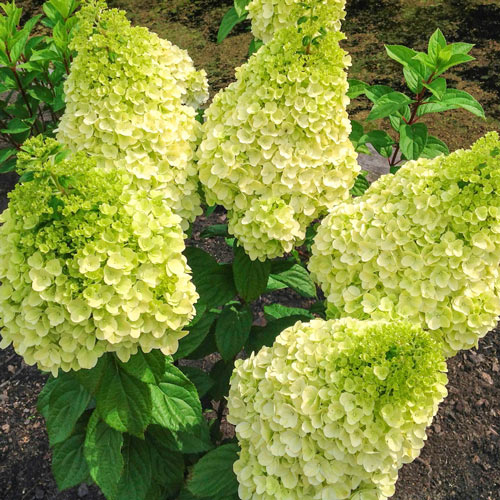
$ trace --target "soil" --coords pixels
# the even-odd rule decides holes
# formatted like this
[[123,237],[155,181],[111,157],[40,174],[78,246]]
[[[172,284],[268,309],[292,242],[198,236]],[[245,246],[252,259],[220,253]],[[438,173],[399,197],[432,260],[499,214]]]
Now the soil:
[[[402,91],[403,85],[399,66],[385,55],[383,44],[402,44],[422,50],[433,31],[439,26],[449,41],[463,41],[477,44],[471,53],[477,60],[447,73],[450,85],[470,92],[483,104],[488,118],[484,121],[464,111],[454,111],[443,114],[439,120],[428,122],[432,134],[446,141],[451,150],[469,145],[488,130],[500,129],[500,7],[497,0],[348,0],[348,15],[343,27],[348,37],[343,46],[352,54],[351,77],[361,79],[371,84],[388,84]],[[500,337],[495,330],[481,341],[478,349],[461,353],[449,361],[449,396],[442,404],[432,426],[428,431],[428,441],[419,458],[402,468],[394,500],[500,500]],[[46,377],[35,368],[27,365],[10,348],[0,351],[0,500],[75,500],[80,498],[95,500],[104,498],[95,487],[85,485],[58,494],[50,469],[50,454],[43,419],[36,410],[36,400]],[[126,9],[134,23],[145,25],[189,51],[196,65],[207,70],[213,94],[233,80],[235,67],[244,62],[251,38],[247,23],[243,23],[221,46],[216,44],[217,25],[232,2],[217,0],[151,0],[147,3],[134,0],[110,0],[109,5]],[[193,230],[192,243],[205,248],[222,260],[227,260],[230,254],[222,241],[201,240],[199,233],[206,224],[223,221],[224,213],[216,213],[209,219],[200,218]],[[7,204],[6,194],[17,180],[14,174],[0,176],[0,213]],[[264,301],[277,301],[289,305],[305,305],[295,293],[281,291]],[[367,115],[368,103],[359,98],[350,105],[351,116],[359,120]],[[24,8],[26,18],[40,12],[41,0],[21,0],[16,3]],[[380,163],[373,157],[362,160],[366,166]]]

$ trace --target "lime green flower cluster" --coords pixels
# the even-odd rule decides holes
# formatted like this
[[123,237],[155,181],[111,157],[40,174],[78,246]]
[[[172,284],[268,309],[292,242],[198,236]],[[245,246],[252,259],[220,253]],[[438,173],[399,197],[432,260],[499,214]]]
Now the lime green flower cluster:
[[9,206],[0,217],[0,305],[0,326],[3,338],[0,347],[5,347],[11,343],[28,364],[38,364],[39,368],[56,374],[59,368],[65,371],[92,368],[104,352],[115,352],[124,362],[141,347],[146,352],[158,348],[167,355],[177,351],[178,339],[186,334],[182,329],[194,315],[194,303],[198,299],[184,255],[184,241],[179,216],[172,213],[165,200],[140,189],[126,190],[131,176],[123,169],[114,169],[108,172],[96,167],[96,160],[80,151],[66,160],[57,141],[38,137],[27,142],[18,156],[18,164],[26,179],[11,192]]
[[98,164],[108,169],[123,166],[134,176],[134,181],[139,188],[160,192],[174,212],[182,217],[184,230],[201,212],[197,173],[194,157],[200,133],[200,125],[196,120],[196,111],[192,106],[198,106],[208,98],[206,75],[204,71],[196,72],[187,53],[143,27],[131,27],[123,11],[105,9],[104,0],[87,1],[79,13],[79,30],[70,46],[79,52],[71,67],[71,73],[65,84],[66,110],[59,126],[58,139],[74,151],[85,151],[98,157]]
[[500,143],[497,133],[491,133],[475,143],[469,151],[460,150],[448,156],[409,162],[395,175],[383,176],[369,188],[363,196],[333,209],[320,225],[313,249],[309,269],[324,291],[328,301],[339,310],[341,315],[359,318],[405,318],[430,330],[442,344],[446,354],[450,356],[462,349],[470,348],[494,326],[500,313],[500,296],[498,287],[500,256]]
[[[251,258],[263,260],[281,256],[303,241],[307,226],[331,207],[347,198],[359,170],[354,150],[349,138],[351,127],[346,111],[348,86],[345,71],[350,59],[338,45],[343,36],[340,32],[329,31],[307,52],[302,42],[303,36],[295,26],[279,30],[271,41],[250,58],[248,63],[237,69],[237,81],[218,94],[206,112],[202,141],[198,152],[200,176],[208,202],[222,204],[228,211],[229,229],[240,241]],[[318,19],[307,28],[313,32],[323,25],[331,10],[327,5],[317,9]]]
[[406,322],[362,321],[347,318],[339,320],[314,320],[309,323],[297,323],[280,334],[271,348],[266,347],[246,360],[238,360],[231,381],[228,404],[230,422],[236,425],[236,432],[241,448],[240,456],[233,466],[239,482],[239,495],[242,500],[308,499],[327,500],[384,500],[393,495],[399,468],[418,456],[426,438],[426,430],[446,394],[446,363],[437,343],[419,327]]
[[[306,15],[315,15],[314,8],[328,3],[329,7],[329,15],[326,27],[340,32],[341,22],[345,17],[345,0],[252,0],[248,5],[247,9],[252,23],[252,32],[256,38],[266,43],[270,41],[276,32],[282,28],[294,25],[301,16]],[[312,11],[303,9],[304,6],[308,6]],[[297,7],[302,7],[301,11]]]

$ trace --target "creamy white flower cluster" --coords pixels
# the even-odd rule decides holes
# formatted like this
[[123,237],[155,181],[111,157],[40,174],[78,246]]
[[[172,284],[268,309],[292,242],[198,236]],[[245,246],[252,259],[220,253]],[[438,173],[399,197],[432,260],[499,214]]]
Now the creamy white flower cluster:
[[500,143],[497,133],[490,133],[466,151],[462,150],[431,160],[423,159],[409,162],[395,175],[383,176],[369,188],[363,196],[334,208],[320,225],[313,249],[309,269],[324,291],[328,301],[339,310],[341,315],[359,318],[405,318],[430,330],[441,343],[447,355],[451,356],[460,350],[473,347],[497,322],[500,311],[500,298],[498,286],[500,257]]
[[239,482],[239,497],[243,500],[309,499],[314,500],[384,500],[393,495],[399,468],[418,456],[426,438],[426,430],[446,394],[446,363],[437,343],[419,327],[406,322],[362,321],[346,318],[340,320],[300,322],[282,332],[271,348],[266,347],[246,360],[238,360],[232,377],[228,403],[229,411],[228,420],[235,425],[241,452],[233,467]]
[[[238,238],[252,260],[279,257],[304,240],[307,226],[334,205],[347,198],[359,170],[354,149],[349,139],[351,127],[346,111],[349,100],[346,95],[348,86],[345,71],[350,59],[338,45],[343,36],[340,32],[328,31],[307,54],[302,42],[303,35],[294,27],[280,29],[270,43],[265,45],[236,71],[237,80],[217,95],[206,113],[202,142],[198,151],[200,179],[203,184],[208,202],[222,204],[228,211],[229,230]],[[312,33],[323,25],[331,12],[327,4],[317,9],[318,19],[308,25]]]
[[[247,8],[251,22],[252,32],[256,38],[266,43],[269,42],[277,31],[285,27],[294,26],[299,18],[304,15],[314,15],[314,8],[323,4],[328,4],[330,11],[326,27],[340,32],[341,22],[345,17],[345,0],[253,0],[248,4]],[[311,13],[311,10],[297,9],[306,5],[313,9]]]
[[88,1],[78,14],[79,30],[70,45],[79,52],[71,66],[71,72],[65,84],[66,110],[58,129],[58,139],[74,151],[84,151],[97,156],[99,165],[108,169],[123,167],[133,174],[136,185],[142,189],[160,192],[174,212],[182,217],[184,230],[201,212],[194,152],[199,141],[200,125],[195,119],[196,111],[191,106],[198,106],[208,98],[206,75],[204,71],[196,71],[187,53],[143,27],[131,27],[123,11],[106,9],[104,0]]
[[158,348],[165,354],[172,354],[178,349],[178,339],[187,334],[183,329],[194,315],[194,304],[198,298],[183,251],[185,247],[180,217],[172,212],[159,192],[148,193],[140,189],[129,190],[130,175],[122,169],[107,171],[96,167],[96,159],[80,151],[68,159],[56,162],[60,147],[56,141],[39,137],[27,142],[18,156],[18,167],[34,173],[34,180],[18,184],[10,196],[9,206],[0,217],[0,326],[3,339],[0,344],[2,348],[12,343],[14,348],[27,362],[56,375],[60,367],[64,371],[92,368],[104,352],[115,352],[123,362],[140,348],[145,352]]

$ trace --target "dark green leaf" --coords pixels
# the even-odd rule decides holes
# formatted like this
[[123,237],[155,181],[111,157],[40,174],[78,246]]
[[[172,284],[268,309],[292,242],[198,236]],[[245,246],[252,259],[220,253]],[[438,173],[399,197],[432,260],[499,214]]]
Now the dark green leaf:
[[[167,498],[177,498],[177,493],[183,483],[185,466],[182,453],[171,450],[164,446],[162,441],[158,439],[154,439],[151,434],[146,434],[146,444],[150,451],[152,459],[152,476],[156,482],[160,484],[167,492]],[[164,497],[152,497],[151,500],[159,500]]]
[[257,352],[264,346],[272,346],[277,336],[285,329],[293,325],[298,321],[309,321],[310,317],[303,315],[293,315],[280,318],[275,320],[269,321],[265,327],[254,327],[252,328],[250,337],[246,345],[246,349],[249,353],[253,352]]
[[95,367],[91,369],[84,369],[73,372],[73,377],[77,379],[81,385],[83,385],[91,394],[95,394],[99,388],[104,374],[110,369],[110,365],[112,361],[112,354],[105,354],[100,357]]
[[400,149],[404,156],[409,160],[414,160],[418,159],[426,146],[428,134],[427,126],[422,123],[416,123],[412,125],[403,125],[400,130]]
[[351,195],[355,197],[363,195],[365,191],[369,188],[370,184],[366,176],[367,172],[363,171],[361,171],[358,175],[355,180],[355,184],[351,190]]
[[223,360],[219,360],[212,368],[210,375],[214,381],[214,385],[209,393],[214,400],[218,401],[227,395],[229,388],[229,383],[233,370],[233,363],[227,363]]
[[205,419],[202,419],[199,425],[186,431],[180,431],[174,432],[157,425],[153,425],[149,427],[146,436],[147,441],[151,439],[159,443],[168,450],[181,452],[185,454],[195,454],[207,451],[214,447],[210,439],[210,433],[208,425]]
[[124,465],[121,449],[123,442],[123,435],[119,432],[106,425],[99,417],[98,412],[94,411],[88,423],[84,447],[84,455],[88,465],[91,477],[100,488],[108,499],[115,499],[118,485]]
[[193,281],[200,297],[199,302],[206,305],[210,308],[223,305],[236,296],[236,289],[233,280],[231,265],[219,265],[212,256],[200,249],[193,247],[188,247],[184,252],[187,258],[189,265],[193,272]]
[[201,405],[196,388],[192,382],[177,368],[173,364],[167,363],[165,372],[158,386],[149,385],[151,393],[153,404],[152,418],[153,422],[174,431],[182,430],[186,430],[199,424],[202,418],[201,411]]
[[252,261],[245,252],[242,247],[237,246],[234,251],[233,274],[235,284],[238,294],[247,302],[251,302],[259,297],[265,291],[271,267],[271,264],[269,260],[262,262],[258,260]]
[[119,367],[130,375],[143,382],[151,384],[155,384],[161,377],[164,371],[166,356],[156,349],[155,349],[148,353],[144,353],[140,350],[125,363],[117,360]]
[[183,358],[189,355],[197,349],[203,342],[207,336],[213,323],[218,316],[218,313],[209,312],[205,312],[197,322],[192,326],[188,326],[189,333],[179,341],[179,347],[177,351],[174,355],[175,360]]
[[39,394],[37,401],[37,409],[42,416],[47,420],[49,413],[49,408],[50,396],[52,392],[57,386],[60,381],[58,383],[58,379],[50,375],[45,384],[42,390]]
[[211,497],[221,499],[228,496],[237,494],[238,484],[236,477],[233,471],[233,464],[237,460],[239,448],[237,444],[230,443],[223,445],[208,453],[194,466],[192,476],[188,482],[188,489],[197,496],[202,497]]
[[462,108],[481,118],[485,118],[484,110],[477,100],[469,94],[467,92],[455,89],[447,89],[439,102],[436,101],[435,98],[430,98],[426,103],[419,107],[418,111],[418,115],[421,116],[428,113],[439,112],[455,109]]
[[272,266],[273,267],[271,276],[276,280],[284,284],[295,291],[302,296],[308,298],[316,298],[316,287],[309,273],[302,265],[288,261],[279,261]]
[[239,16],[234,6],[227,11],[222,20],[218,31],[217,38],[217,43],[221,43],[228,35],[236,25],[246,19],[247,13],[245,12],[244,16]]
[[429,135],[427,139],[426,145],[424,149],[421,154],[421,157],[431,159],[442,154],[449,155],[449,150],[445,143],[433,136]]
[[314,319],[314,316],[306,309],[302,308],[290,307],[284,306],[280,304],[272,304],[264,307],[265,317],[270,321],[283,318],[290,316],[301,316],[308,319]]
[[240,352],[244,345],[249,335],[253,320],[251,308],[247,305],[239,309],[234,306],[226,307],[222,312],[216,324],[215,334],[217,347],[224,360],[230,360]]
[[200,234],[200,238],[221,237],[229,237],[228,228],[228,224],[216,224],[206,227]]
[[198,368],[191,366],[180,366],[181,371],[191,380],[195,386],[198,392],[199,397],[201,398],[211,389],[214,384],[208,373]]
[[52,470],[59,490],[64,490],[80,484],[88,479],[90,474],[88,466],[84,456],[85,430],[83,427],[76,432],[64,441],[54,446],[52,457]]
[[406,105],[410,104],[414,101],[404,94],[397,92],[391,92],[384,95],[377,100],[367,118],[367,120],[373,120],[386,117],[395,112],[399,110]]
[[18,118],[13,118],[8,124],[6,129],[1,129],[0,132],[7,134],[17,134],[25,132],[30,130],[31,129],[31,125],[27,124],[20,119]]
[[111,364],[103,375],[103,379],[96,394],[97,409],[102,419],[111,427],[122,432],[127,432],[141,438],[151,418],[152,403],[148,385],[142,382],[122,369],[117,362]]
[[253,39],[252,40],[250,43],[248,53],[248,57],[252,56],[255,53],[262,47],[263,43],[261,40]]
[[57,378],[50,394],[49,401],[47,424],[50,445],[52,446],[65,440],[71,435],[76,423],[86,408],[91,398],[90,393],[74,378],[68,374],[60,374]]
[[21,183],[26,182],[30,182],[34,180],[34,172],[30,171],[24,173],[20,176],[19,181]]
[[152,462],[150,449],[145,441],[131,436],[125,435],[122,450],[124,466],[117,488],[117,499],[130,500],[145,500],[147,494],[153,477]]
[[389,157],[392,153],[394,141],[385,131],[379,130],[374,130],[369,132],[363,136],[361,140],[362,142],[372,144],[372,145],[378,153],[385,157]]

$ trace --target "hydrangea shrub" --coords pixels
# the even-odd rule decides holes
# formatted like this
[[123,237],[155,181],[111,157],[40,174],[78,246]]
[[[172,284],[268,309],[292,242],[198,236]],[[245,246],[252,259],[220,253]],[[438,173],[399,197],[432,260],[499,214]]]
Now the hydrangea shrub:
[[418,456],[426,438],[426,430],[446,394],[446,363],[437,342],[419,327],[407,322],[363,321],[347,318],[339,320],[299,322],[280,333],[272,347],[266,347],[246,360],[236,361],[229,394],[229,421],[235,425],[241,452],[234,466],[239,483],[239,497],[243,500],[255,499],[382,500],[393,495],[399,468]]
[[132,27],[122,10],[107,9],[104,1],[96,0],[87,2],[78,13],[79,28],[70,46],[78,52],[71,66],[71,72],[65,84],[66,110],[59,126],[58,139],[74,151],[82,150],[97,156],[99,165],[107,169],[123,166],[133,175],[134,181],[139,188],[159,192],[168,202],[174,212],[182,217],[184,230],[201,213],[197,174],[194,157],[200,131],[195,108],[208,98],[206,72],[196,71],[187,53],[143,27]]
[[130,175],[123,169],[104,170],[97,167],[95,158],[80,151],[65,159],[57,141],[39,136],[27,142],[18,156],[18,168],[23,175],[21,181],[10,195],[9,206],[0,217],[0,324],[2,332],[1,348],[11,344],[28,364],[37,364],[39,368],[57,374],[59,368],[65,371],[92,368],[104,352],[114,352],[124,362],[141,348],[144,353],[159,348],[165,355],[177,351],[178,340],[187,333],[182,329],[194,315],[194,304],[198,298],[183,252],[185,245],[180,216],[174,214],[159,192],[148,193],[138,188],[129,191]]
[[[208,203],[221,203],[228,211],[229,231],[235,235],[253,260],[279,257],[304,240],[307,226],[334,205],[347,198],[359,170],[355,153],[349,138],[351,127],[346,111],[348,86],[345,71],[350,59],[338,45],[343,36],[339,31],[329,30],[307,54],[302,41],[305,33],[299,33],[296,25],[278,30],[271,42],[262,47],[236,73],[237,80],[216,96],[207,111],[199,153],[200,179],[203,183]],[[326,23],[332,8],[323,4],[317,11],[317,20],[304,24],[313,34]]]
[[498,286],[500,255],[500,142],[497,133],[492,132],[475,143],[470,150],[459,150],[447,156],[408,162],[394,175],[383,176],[369,188],[363,196],[334,208],[321,224],[313,246],[309,269],[324,291],[329,303],[337,308],[341,315],[359,318],[406,318],[430,330],[442,344],[446,354],[451,356],[459,350],[473,347],[497,322],[500,311],[500,299]]
[[247,5],[248,15],[251,20],[252,32],[256,38],[266,43],[271,40],[276,32],[285,27],[294,26],[297,21],[301,16],[296,13],[301,11],[296,7],[321,7],[328,4],[329,10],[329,16],[327,20],[327,26],[332,29],[340,32],[341,22],[345,17],[345,0],[311,0],[304,2],[301,0],[253,0]]

